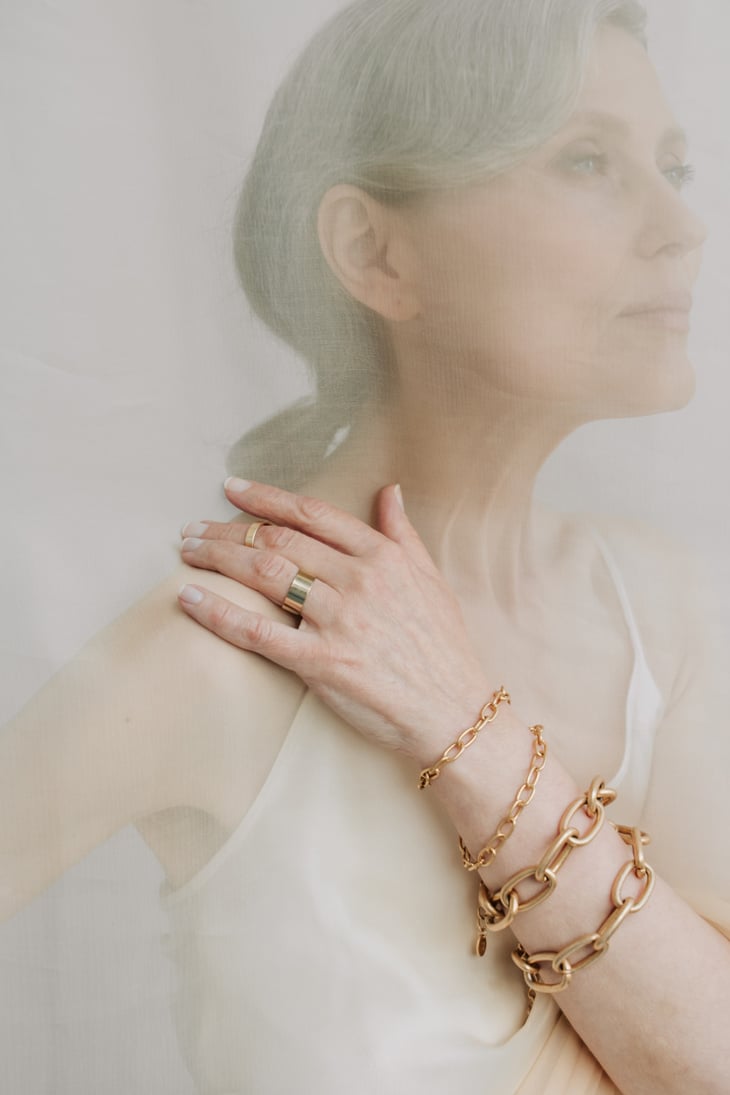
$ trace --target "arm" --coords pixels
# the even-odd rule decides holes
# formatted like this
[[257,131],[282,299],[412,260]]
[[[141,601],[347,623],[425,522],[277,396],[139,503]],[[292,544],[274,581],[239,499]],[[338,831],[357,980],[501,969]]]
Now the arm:
[[[34,697],[0,735],[0,920],[10,917],[78,860],[121,828],[174,806],[192,806],[216,815],[220,807],[217,795],[232,757],[243,756],[240,801],[242,811],[263,780],[303,689],[299,680],[259,659],[247,659],[244,667],[203,631],[192,631],[174,602],[174,594],[190,571],[184,567],[96,637]],[[260,597],[220,576],[214,576],[218,592],[277,617],[279,612]],[[269,736],[246,735],[246,727],[259,725],[262,719],[273,728]]]
[[[589,968],[575,974],[568,989],[555,997],[572,1025],[625,1095],[684,1092],[719,1094],[727,1090],[730,1075],[723,1047],[727,1029],[730,946],[658,877],[654,892],[643,911],[629,917],[611,940],[609,952]],[[591,845],[576,850],[558,876],[558,885],[549,900],[515,918],[513,931],[529,953],[558,950],[599,927],[613,908],[609,896],[615,875],[631,857],[627,847],[613,830],[606,826]],[[485,740],[479,740],[464,763],[454,765],[433,787],[468,846],[479,849],[487,835],[494,831],[502,815],[492,804],[506,804],[529,768],[530,745],[516,713],[507,710]],[[536,797],[490,871],[481,872],[493,893],[510,875],[539,860],[556,831],[556,822],[569,802],[583,793],[553,755],[544,769]],[[640,887],[628,881],[623,893],[637,893]],[[613,815],[621,819],[620,794]],[[646,850],[647,861],[652,864],[651,845]]]
[[[319,576],[304,607],[302,628],[284,631],[253,613],[241,612],[198,587],[198,598],[185,606],[191,616],[232,643],[256,651],[298,672],[340,715],[375,742],[405,753],[414,759],[414,772],[431,764],[461,728],[469,724],[494,689],[471,652],[455,603],[389,489],[380,496],[380,533],[327,506],[256,485],[239,493],[229,487],[229,497],[251,512],[282,527],[261,529],[256,552],[212,539],[185,552],[198,565],[225,572],[281,602],[297,568]],[[601,960],[576,974],[568,990],[556,998],[576,1030],[626,1095],[691,1091],[719,1095],[728,1089],[730,1073],[724,1046],[730,972],[729,944],[660,879],[644,910],[628,917]],[[532,737],[515,712],[503,707],[497,720],[459,763],[449,767],[433,788],[467,845],[476,850],[495,828],[529,768]],[[567,860],[551,899],[517,917],[513,930],[529,952],[555,949],[599,928],[613,907],[609,897],[614,878],[628,859],[626,844],[607,826],[596,840]],[[534,801],[489,874],[490,888],[525,866],[536,863],[556,833],[557,819],[582,790],[555,758],[551,756]],[[688,710],[677,707],[673,716],[683,721]]]

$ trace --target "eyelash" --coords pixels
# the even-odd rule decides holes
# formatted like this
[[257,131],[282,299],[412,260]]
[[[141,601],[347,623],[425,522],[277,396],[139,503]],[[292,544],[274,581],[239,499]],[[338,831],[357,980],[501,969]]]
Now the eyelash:
[[[676,189],[680,190],[695,178],[696,170],[692,164],[686,163],[676,165],[667,169],[663,173],[668,180]],[[604,154],[594,153],[571,160],[568,165],[574,169],[580,165],[589,162],[595,162],[601,164],[604,168],[609,158]],[[672,182],[671,175],[675,176],[676,181]]]

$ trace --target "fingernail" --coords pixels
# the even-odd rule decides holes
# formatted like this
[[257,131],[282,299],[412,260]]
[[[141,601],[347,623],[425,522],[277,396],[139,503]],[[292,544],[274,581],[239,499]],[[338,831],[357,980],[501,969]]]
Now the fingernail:
[[191,552],[196,550],[203,545],[204,541],[198,538],[187,538],[183,540],[182,547],[183,551]]
[[190,522],[183,526],[180,533],[182,537],[203,537],[209,527],[207,523],[197,522]]
[[235,477],[228,477],[224,482],[224,486],[226,490],[238,493],[244,492],[250,488],[251,484],[249,481]]
[[203,594],[198,590],[193,587],[187,585],[183,585],[178,592],[179,599],[187,604],[194,605],[200,604],[203,600]]
[[399,484],[396,484],[395,489],[395,494],[398,502],[403,512],[405,512],[405,507],[401,488]]

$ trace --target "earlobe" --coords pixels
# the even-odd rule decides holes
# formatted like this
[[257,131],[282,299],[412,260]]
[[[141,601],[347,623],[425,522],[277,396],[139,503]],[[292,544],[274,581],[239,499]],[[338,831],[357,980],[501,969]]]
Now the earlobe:
[[331,270],[351,296],[384,318],[398,323],[415,318],[419,311],[416,299],[408,284],[406,265],[402,257],[398,261],[397,231],[394,212],[384,207],[359,188],[352,186],[340,185],[330,189],[322,200],[318,216],[318,234],[323,254]]

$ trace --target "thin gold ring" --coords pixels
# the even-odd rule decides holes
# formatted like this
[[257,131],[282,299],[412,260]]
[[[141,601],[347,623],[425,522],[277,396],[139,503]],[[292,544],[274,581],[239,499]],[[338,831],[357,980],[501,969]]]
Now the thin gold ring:
[[255,548],[255,539],[261,527],[271,524],[270,522],[262,521],[256,521],[249,525],[246,532],[244,540],[244,546],[251,548]]
[[311,589],[315,579],[301,571],[298,571],[291,583],[286,596],[281,605],[283,609],[292,614],[297,616],[301,616],[308,595]]

